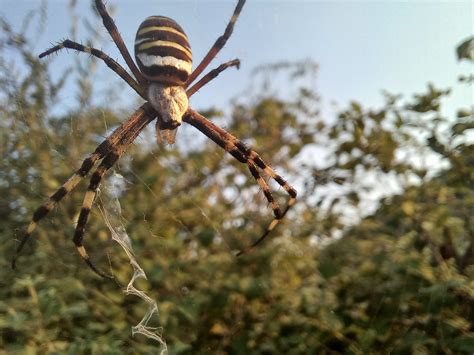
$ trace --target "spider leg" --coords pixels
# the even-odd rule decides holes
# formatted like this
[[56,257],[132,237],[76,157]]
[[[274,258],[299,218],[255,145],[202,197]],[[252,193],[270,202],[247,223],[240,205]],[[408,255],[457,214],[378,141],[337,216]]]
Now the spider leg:
[[237,67],[237,69],[240,69],[240,61],[239,59],[236,59],[232,60],[222,64],[218,67],[214,69],[209,72],[195,84],[190,88],[187,91],[187,96],[189,97],[199,90],[208,83],[215,78],[222,72],[226,69],[233,66]]
[[77,223],[73,239],[73,241],[82,259],[88,264],[90,268],[100,276],[106,278],[114,278],[106,274],[97,268],[92,262],[87,252],[82,243],[86,226],[88,221],[88,218],[94,202],[100,182],[106,173],[116,162],[124,151],[124,147],[123,145],[121,151],[113,151],[107,154],[91,177],[89,186],[84,198],[80,214]]
[[101,17],[102,17],[103,23],[117,47],[118,48],[126,63],[140,84],[146,84],[147,81],[145,79],[136,65],[131,56],[113,20],[109,14],[102,0],[95,0],[95,4],[98,11]]
[[254,178],[262,189],[265,197],[271,205],[274,215],[275,219],[281,219],[282,213],[278,203],[275,200],[265,179],[261,176],[256,167],[254,163],[248,158],[247,162],[249,170]]
[[38,225],[38,224],[62,199],[64,197],[74,189],[93,167],[97,161],[107,154],[110,144],[108,140],[106,140],[96,149],[97,150],[84,160],[80,168],[43,204],[34,212],[32,219],[16,250],[16,252],[12,261],[12,268],[14,269],[16,265],[16,261],[26,243],[30,238],[32,234]]
[[[242,163],[247,163],[250,171],[253,176],[262,188],[265,196],[271,205],[274,213],[274,218],[267,227],[262,236],[248,247],[238,253],[237,255],[250,252],[256,245],[260,244],[277,225],[295,203],[297,194],[296,190],[290,185],[268,165],[264,162],[256,152],[248,148],[240,141],[230,133],[219,127],[190,108],[182,120],[194,126]],[[262,170],[283,187],[290,197],[286,207],[282,213],[277,203],[274,199],[265,181],[260,175],[256,167]]]
[[138,83],[120,64],[111,58],[106,54],[100,50],[90,47],[85,46],[76,42],[66,39],[55,46],[47,50],[39,55],[39,58],[43,58],[64,48],[68,48],[81,52],[88,53],[100,59],[105,62],[105,64],[117,74],[143,98],[146,99],[146,94],[142,87]]
[[265,162],[254,150],[250,149],[242,142],[230,133],[221,128],[192,109],[189,109],[187,113],[183,118],[183,121],[188,122],[200,130],[202,128],[207,130],[205,131],[212,131],[223,138],[224,140],[229,142],[229,144],[234,146],[247,157],[254,162],[257,167],[261,169],[280,185],[290,196],[289,204],[294,205],[297,194],[296,190],[290,185]]
[[107,278],[113,278],[98,269],[92,262],[85,248],[82,243],[84,238],[84,234],[90,212],[92,208],[97,192],[98,188],[103,177],[124,153],[150,121],[153,120],[156,114],[154,110],[150,110],[145,116],[145,120],[138,122],[135,126],[128,130],[119,143],[107,154],[91,177],[89,186],[84,198],[83,203],[74,234],[73,241],[80,255],[92,270],[102,277]]
[[124,122],[108,137],[99,145],[91,155],[85,159],[78,170],[43,204],[34,212],[32,219],[16,250],[12,263],[12,268],[16,267],[16,261],[20,254],[23,248],[40,221],[69,193],[75,188],[90,171],[97,162],[108,154],[127,136],[127,132],[133,131],[134,126],[141,130],[145,126],[154,119],[155,115],[154,111],[147,102],[139,108],[129,119]]
[[184,120],[197,128],[236,159],[240,162],[248,165],[249,170],[254,178],[262,189],[265,196],[267,200],[271,205],[275,218],[281,218],[282,213],[278,204],[275,200],[266,181],[263,178],[258,171],[256,166],[252,160],[248,159],[248,157],[239,150],[235,145],[229,144],[229,141],[220,135],[214,130],[208,128],[208,126],[200,126],[198,121],[197,122],[192,119],[182,119]]
[[245,3],[245,0],[239,0],[234,10],[233,14],[226,27],[224,34],[218,38],[214,44],[197,67],[190,75],[187,82],[187,86],[193,82],[204,70],[216,56],[221,49],[223,48],[227,41],[230,37],[233,31],[234,26]]
[[250,252],[254,247],[261,243],[285,216],[290,208],[296,203],[297,192],[282,176],[276,173],[274,169],[269,166],[258,154],[257,152],[245,146],[244,143],[239,140],[228,132],[216,126],[220,130],[225,134],[225,137],[231,141],[236,147],[247,154],[248,158],[254,162],[256,166],[262,170],[282,187],[290,197],[285,208],[279,217],[276,217],[268,226],[262,236],[248,247],[238,253],[237,256],[241,255],[241,254]]

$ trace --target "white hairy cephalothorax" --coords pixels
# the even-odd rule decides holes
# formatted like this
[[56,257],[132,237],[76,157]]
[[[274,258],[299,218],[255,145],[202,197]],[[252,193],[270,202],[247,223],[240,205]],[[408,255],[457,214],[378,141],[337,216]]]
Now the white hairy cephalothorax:
[[165,142],[172,145],[175,141],[176,129],[181,124],[183,115],[188,110],[188,98],[185,89],[181,86],[171,86],[158,83],[151,83],[148,88],[148,97],[149,101],[153,107],[159,114],[157,119],[156,128],[157,140],[159,144]]

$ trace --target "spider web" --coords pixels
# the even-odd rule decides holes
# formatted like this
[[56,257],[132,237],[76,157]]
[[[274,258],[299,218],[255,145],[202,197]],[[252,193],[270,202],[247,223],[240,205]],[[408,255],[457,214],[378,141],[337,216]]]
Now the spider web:
[[160,346],[159,354],[164,354],[168,353],[167,346],[165,341],[162,336],[162,328],[147,326],[154,314],[159,317],[157,302],[142,291],[135,287],[135,281],[140,278],[148,279],[144,271],[137,261],[133,252],[131,240],[121,220],[121,206],[119,201],[119,197],[124,189],[124,178],[115,172],[104,185],[103,190],[105,193],[99,195],[98,206],[100,212],[111,234],[112,239],[122,247],[130,261],[133,269],[133,274],[129,282],[123,292],[127,295],[133,295],[142,299],[148,305],[148,309],[140,322],[136,325],[132,327],[132,335],[141,334],[158,342]]

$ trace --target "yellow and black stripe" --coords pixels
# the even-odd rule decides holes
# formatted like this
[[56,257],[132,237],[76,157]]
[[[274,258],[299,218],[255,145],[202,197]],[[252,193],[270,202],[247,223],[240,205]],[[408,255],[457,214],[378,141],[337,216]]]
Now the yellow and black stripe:
[[135,55],[136,61],[141,72],[149,81],[172,85],[184,85],[192,71],[192,54],[188,39],[182,28],[173,20],[169,18],[161,16],[150,16],[139,27],[136,35],[135,44]]

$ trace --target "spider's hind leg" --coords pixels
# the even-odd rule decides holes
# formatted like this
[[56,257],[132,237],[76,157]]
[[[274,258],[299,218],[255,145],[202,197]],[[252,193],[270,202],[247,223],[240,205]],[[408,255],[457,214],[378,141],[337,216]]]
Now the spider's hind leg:
[[39,56],[40,59],[50,55],[59,51],[65,48],[74,50],[80,52],[87,53],[101,60],[112,70],[118,75],[130,86],[144,99],[147,97],[146,92],[132,76],[117,62],[102,51],[98,49],[82,45],[82,44],[67,39],[62,41],[56,45],[41,53]]
[[120,52],[126,63],[129,68],[139,83],[144,85],[146,83],[146,79],[143,76],[133,60],[113,20],[107,10],[104,4],[103,0],[95,0],[95,5],[103,21],[103,23]]
[[229,21],[224,32],[224,34],[219,37],[211,48],[193,72],[192,72],[187,81],[186,86],[190,85],[205,69],[211,62],[216,56],[219,52],[224,46],[231,35],[233,31],[236,22],[244,5],[246,0],[239,0]]
[[229,61],[222,64],[218,67],[210,71],[204,76],[195,84],[190,88],[185,92],[187,92],[187,96],[190,97],[204,86],[214,79],[222,72],[228,68],[231,67],[235,67],[240,70],[240,61],[239,59],[235,59],[230,61]]

